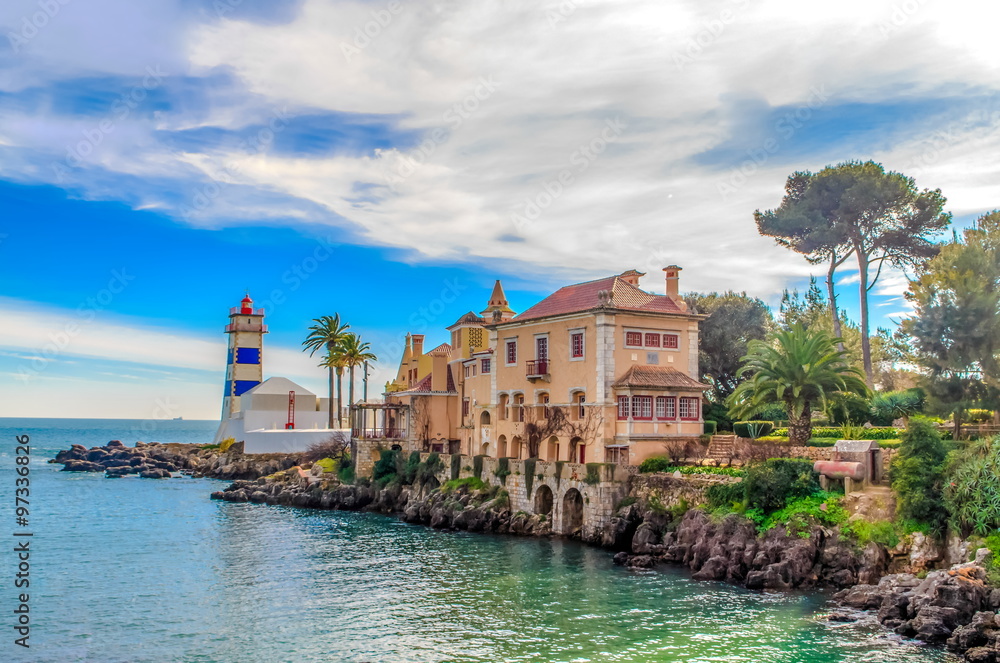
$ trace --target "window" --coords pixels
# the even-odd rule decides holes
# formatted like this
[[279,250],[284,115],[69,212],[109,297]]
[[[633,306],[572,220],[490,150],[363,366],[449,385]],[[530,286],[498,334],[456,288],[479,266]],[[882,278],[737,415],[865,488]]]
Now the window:
[[645,347],[660,347],[660,341],[661,335],[658,333],[645,333]]
[[470,398],[464,398],[462,404],[462,416],[466,418],[469,414],[470,408]]
[[663,334],[663,347],[670,349],[677,349],[679,346],[679,339],[678,335],[674,334]]
[[506,363],[509,365],[513,365],[517,363],[517,341],[514,339],[506,341]]
[[537,402],[539,406],[537,413],[540,418],[547,419],[549,416],[549,409],[548,405],[550,401],[550,397],[546,392],[538,396]]
[[476,368],[475,364],[464,365],[464,374],[466,378],[475,377],[476,375]]
[[676,419],[676,397],[670,397],[660,396],[656,398],[655,409],[656,418],[662,420],[671,420]]
[[627,420],[629,417],[629,396],[618,396],[618,420]]
[[508,400],[509,400],[507,395],[501,395],[499,399],[498,410],[498,418],[502,420],[506,420],[508,415],[507,414]]
[[651,420],[652,418],[652,414],[653,396],[633,396],[632,403],[632,414],[634,419]]
[[628,331],[625,335],[625,345],[628,347],[642,347],[642,332],[634,332]]
[[586,418],[585,401],[585,393],[579,393],[576,395],[577,409],[577,418],[582,420]]
[[548,336],[540,336],[536,338],[536,360],[543,361],[548,358]]
[[485,358],[481,360],[481,373],[486,374],[491,372],[491,358]]
[[570,337],[571,343],[571,358],[580,358],[584,357],[584,332],[573,332]]
[[519,422],[524,422],[524,395],[517,395],[515,398],[515,403],[516,415],[515,420]]
[[700,399],[693,397],[682,397],[680,400],[680,418],[683,420],[699,420],[699,415]]

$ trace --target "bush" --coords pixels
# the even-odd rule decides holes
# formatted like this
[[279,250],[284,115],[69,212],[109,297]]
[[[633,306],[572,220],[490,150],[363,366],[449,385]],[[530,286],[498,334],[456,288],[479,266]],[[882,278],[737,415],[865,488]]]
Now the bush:
[[331,435],[328,439],[318,442],[310,444],[303,455],[303,459],[308,462],[313,462],[325,458],[330,458],[335,460],[339,460],[349,454],[350,440],[344,433],[338,432]]
[[867,423],[871,417],[871,404],[867,399],[855,394],[840,393],[833,398],[833,402],[829,407],[830,420],[833,425],[841,425],[849,423]]
[[[887,439],[899,439],[901,432],[899,429],[891,427],[871,427],[869,428],[863,428],[860,439],[880,440]],[[822,438],[843,439],[844,427],[813,427],[812,432],[812,438]],[[773,431],[772,436],[788,437],[788,428],[779,428]]]
[[642,461],[639,467],[639,472],[644,473],[665,472],[674,470],[674,464],[669,458],[662,456],[653,456]]
[[470,491],[480,491],[487,490],[489,487],[484,481],[475,477],[469,477],[461,479],[454,479],[450,480],[441,486],[440,490],[444,493],[450,493],[464,488]]
[[964,422],[977,424],[982,423],[988,423],[992,421],[993,415],[993,411],[985,409],[968,409],[963,418]]
[[774,425],[771,421],[759,420],[754,420],[750,421],[739,421],[734,423],[733,430],[737,436],[745,438],[755,438],[770,435],[774,429]]
[[762,463],[749,466],[745,471],[745,476],[742,483],[745,493],[744,501],[748,509],[758,509],[765,515],[783,508],[791,500],[808,497],[820,490],[818,476],[813,470],[813,461],[798,459],[770,459]]
[[895,420],[919,414],[923,409],[925,401],[925,395],[922,389],[913,388],[902,391],[885,392],[875,395],[871,404],[871,423],[877,426],[891,426]]
[[724,404],[707,401],[703,407],[703,418],[706,422],[709,420],[717,422],[717,431],[732,431],[733,421],[729,414],[728,409]]
[[324,458],[314,462],[314,465],[317,464],[321,466],[324,473],[333,473],[337,471],[338,466],[337,461],[331,458]]
[[860,547],[864,548],[870,542],[874,542],[891,549],[898,545],[901,539],[901,534],[897,525],[889,521],[875,521],[857,520],[848,523],[841,528],[843,533],[855,539]]
[[981,440],[971,443],[964,449],[953,453],[949,460],[946,473],[947,477],[944,488],[944,501],[950,513],[952,526],[964,535],[972,532],[983,537],[1000,527],[1000,435],[990,440]]
[[398,459],[400,452],[393,450],[382,450],[378,461],[374,465],[372,478],[376,482],[383,478],[396,475],[398,470],[397,465]]
[[847,522],[848,514],[841,504],[841,496],[823,492],[816,492],[809,495],[789,500],[786,506],[763,519],[758,510],[748,511],[747,515],[758,524],[760,531],[766,531],[777,526],[784,526],[789,535],[807,536],[813,524],[818,523],[829,526],[836,526]]
[[234,437],[230,437],[222,440],[219,445],[219,449],[220,453],[225,453],[236,441]]
[[704,420],[704,434],[713,435],[717,434],[718,425],[716,421],[712,420]]
[[892,488],[897,498],[897,513],[900,518],[927,523],[935,533],[943,532],[946,518],[943,491],[945,461],[948,449],[932,423],[924,419],[913,418],[902,436],[902,443],[890,469]]
[[714,509],[725,508],[723,509],[741,510],[745,499],[745,489],[742,483],[725,483],[710,486],[705,490],[705,495],[708,505]]
[[354,466],[349,465],[341,468],[338,472],[338,478],[342,484],[353,484],[355,481],[355,475]]
[[766,406],[760,410],[757,411],[752,418],[754,420],[765,420],[773,422],[780,421],[784,421],[788,419],[786,408],[783,404],[774,403]]

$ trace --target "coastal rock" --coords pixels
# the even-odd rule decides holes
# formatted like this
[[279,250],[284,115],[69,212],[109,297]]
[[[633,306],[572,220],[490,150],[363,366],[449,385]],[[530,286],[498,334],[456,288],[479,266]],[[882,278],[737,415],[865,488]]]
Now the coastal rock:
[[125,448],[125,445],[119,440],[110,440],[106,446],[109,448]]
[[171,473],[165,469],[155,468],[151,468],[139,473],[140,478],[151,479],[162,479],[171,477]]
[[996,631],[995,612],[977,612],[969,623],[956,629],[947,642],[949,648],[962,652],[978,647],[982,647],[990,643],[991,635],[995,639]]
[[69,460],[64,462],[61,471],[70,472],[100,472],[104,471],[104,467],[98,463],[84,460]]

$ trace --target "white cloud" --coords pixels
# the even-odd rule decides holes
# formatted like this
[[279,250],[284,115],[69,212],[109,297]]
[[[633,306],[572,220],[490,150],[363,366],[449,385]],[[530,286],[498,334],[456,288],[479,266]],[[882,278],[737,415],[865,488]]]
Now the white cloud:
[[[364,48],[353,40],[384,7],[378,3],[307,0],[294,21],[264,24],[233,15],[196,25],[176,41],[175,73],[202,77],[230,71],[245,89],[219,91],[208,108],[132,118],[116,127],[88,166],[69,173],[69,183],[98,198],[122,195],[106,173],[140,177],[129,189],[133,205],[177,213],[177,202],[143,182],[176,182],[187,206],[223,172],[231,182],[187,220],[206,225],[278,218],[347,228],[363,242],[413,249],[421,259],[488,262],[563,280],[609,273],[634,265],[649,271],[674,262],[685,267],[685,287],[700,290],[734,288],[770,298],[789,281],[817,270],[755,232],[751,211],[777,205],[788,172],[851,158],[878,158],[891,168],[917,175],[920,186],[942,187],[956,213],[990,209],[1000,202],[1000,180],[994,154],[1000,146],[1000,115],[987,108],[971,109],[946,127],[932,127],[901,137],[888,133],[875,144],[844,148],[836,137],[807,151],[796,143],[801,135],[779,136],[777,152],[755,166],[744,148],[706,162],[705,152],[731,144],[759,147],[776,134],[768,115],[776,105],[897,103],[997,92],[996,62],[986,33],[1000,10],[977,3],[906,3],[859,0],[808,6],[786,0],[736,0],[718,3],[590,0],[568,4],[556,2],[406,3]],[[398,128],[424,132],[424,145],[321,156],[256,154],[218,147],[165,149],[153,131],[216,125],[237,130],[283,107],[291,114],[330,111],[398,116]],[[0,129],[0,142],[9,147],[0,174],[15,179],[52,180],[49,164],[30,155],[50,152],[60,158],[94,120],[14,112]],[[69,75],[81,70],[70,55],[88,45],[77,36],[58,49],[33,44],[41,57],[60,52],[52,67]],[[129,39],[130,71],[157,59],[158,50]],[[80,60],[93,70],[122,74],[126,68],[92,55]],[[532,201],[544,210],[522,228],[512,221]],[[601,132],[616,118],[626,126],[612,140],[600,144]],[[149,10],[170,23],[176,10],[167,2]],[[579,149],[594,140],[603,151],[591,161]],[[719,186],[746,179],[722,195]],[[747,179],[737,173],[741,164],[753,171]],[[573,182],[554,185],[567,170]],[[359,48],[347,58],[343,45]],[[359,197],[358,184],[373,186]]]

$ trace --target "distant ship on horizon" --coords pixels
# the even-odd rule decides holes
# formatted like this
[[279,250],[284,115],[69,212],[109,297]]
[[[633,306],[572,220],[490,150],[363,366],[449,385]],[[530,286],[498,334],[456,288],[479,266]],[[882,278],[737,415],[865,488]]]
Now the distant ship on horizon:
[[182,421],[183,419],[184,418],[180,416],[172,419],[174,421]]

